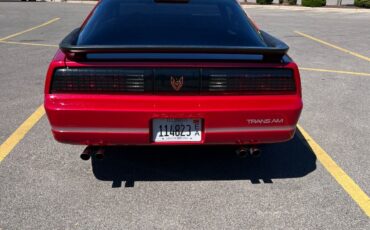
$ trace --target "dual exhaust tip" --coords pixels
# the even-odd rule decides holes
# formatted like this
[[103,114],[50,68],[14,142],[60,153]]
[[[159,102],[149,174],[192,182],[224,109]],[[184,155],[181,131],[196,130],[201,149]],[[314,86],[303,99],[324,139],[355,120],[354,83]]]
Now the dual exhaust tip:
[[81,153],[80,158],[85,161],[89,160],[92,157],[90,156],[95,156],[96,159],[100,160],[104,159],[105,153],[105,149],[103,147],[87,146],[83,152]]
[[259,148],[255,147],[240,147],[240,148],[236,150],[236,155],[241,158],[244,158],[248,156],[248,155],[253,157],[256,158],[260,156],[261,154],[261,150]]

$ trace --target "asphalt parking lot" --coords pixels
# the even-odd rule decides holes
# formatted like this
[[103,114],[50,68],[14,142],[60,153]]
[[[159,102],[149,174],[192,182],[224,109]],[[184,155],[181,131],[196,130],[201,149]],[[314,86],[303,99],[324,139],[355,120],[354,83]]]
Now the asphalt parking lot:
[[268,7],[247,7],[247,12],[260,27],[282,39],[291,47],[290,54],[300,66],[305,107],[300,120],[300,130],[291,142],[262,147],[263,153],[259,159],[240,159],[235,157],[231,147],[143,148],[136,147],[110,148],[104,161],[81,162],[79,155],[85,147],[60,144],[53,140],[48,122],[42,110],[44,77],[49,62],[55,53],[59,41],[73,29],[79,26],[93,6],[85,4],[30,3],[0,3],[0,217],[0,229],[276,229],[370,229],[370,160],[368,144],[370,135],[370,10],[287,10]]

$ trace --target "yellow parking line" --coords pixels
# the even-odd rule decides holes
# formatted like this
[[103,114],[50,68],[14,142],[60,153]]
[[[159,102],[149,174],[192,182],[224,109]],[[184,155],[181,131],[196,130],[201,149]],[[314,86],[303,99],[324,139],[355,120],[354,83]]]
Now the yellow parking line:
[[33,126],[42,118],[45,113],[43,105],[41,105],[31,116],[18,127],[4,143],[0,145],[0,162],[3,160],[24,137]]
[[[298,128],[319,161],[334,178],[358,205],[365,213],[370,218],[370,199],[367,195],[346,173],[315,141],[302,127],[298,125]],[[5,142],[0,145],[0,162],[4,159],[24,137],[37,122],[44,116],[45,112],[43,105],[40,105],[32,115],[17,128]],[[51,47],[57,47],[56,45],[29,43],[4,41],[6,40],[20,35],[33,30],[50,24],[60,19],[61,18],[55,18],[42,24],[6,37],[0,39],[2,43],[27,45]],[[352,55],[370,62],[370,58],[348,50],[334,45],[298,31],[295,31],[295,33],[323,44]],[[333,70],[309,68],[300,68],[300,69],[309,71],[328,72],[346,74],[365,76],[370,76],[369,72],[367,73]]]
[[14,34],[8,36],[3,38],[0,38],[0,41],[4,41],[9,39],[20,35],[31,31],[45,26],[50,24],[60,19],[61,18],[55,18],[53,19],[52,19],[40,25],[30,28]]
[[310,68],[301,67],[298,69],[302,70],[311,71],[322,72],[333,73],[346,74],[351,75],[366,76],[370,76],[370,73],[358,72],[347,71],[335,70],[326,69]]
[[10,44],[21,45],[39,46],[48,47],[52,47],[54,48],[59,46],[57,45],[46,44],[36,43],[32,43],[22,42],[6,41],[0,41],[0,43]]
[[[367,195],[346,173],[343,169],[338,166],[335,162],[315,141],[299,124],[298,129],[320,162],[326,169],[342,187],[346,191],[365,213],[370,218],[370,199]],[[44,116],[45,112],[43,105],[41,105],[6,141],[0,146],[0,163],[13,149],[24,137],[33,126]]]
[[328,155],[302,127],[298,125],[299,130],[314,153],[319,161],[334,178],[350,196],[358,205],[365,213],[370,218],[370,200],[366,193],[351,179],[341,167],[337,165],[335,161]]
[[370,57],[365,56],[360,54],[346,49],[335,45],[317,38],[314,37],[310,35],[303,33],[299,31],[293,31],[296,33],[302,36],[312,40],[328,46],[341,51],[359,58],[370,62]]

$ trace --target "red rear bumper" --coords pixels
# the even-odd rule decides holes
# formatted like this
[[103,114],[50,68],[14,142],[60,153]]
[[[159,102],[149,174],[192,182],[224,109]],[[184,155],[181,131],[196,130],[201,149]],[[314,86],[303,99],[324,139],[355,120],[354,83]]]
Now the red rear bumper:
[[293,137],[298,119],[302,109],[302,101],[299,95],[286,95],[280,96],[276,95],[264,96],[133,96],[111,95],[89,95],[45,94],[45,107],[55,139],[65,143],[91,145],[121,145],[180,144],[178,143],[154,143],[151,138],[151,123],[154,118],[203,118],[203,134],[201,142],[191,144],[255,144],[281,142],[289,140]]

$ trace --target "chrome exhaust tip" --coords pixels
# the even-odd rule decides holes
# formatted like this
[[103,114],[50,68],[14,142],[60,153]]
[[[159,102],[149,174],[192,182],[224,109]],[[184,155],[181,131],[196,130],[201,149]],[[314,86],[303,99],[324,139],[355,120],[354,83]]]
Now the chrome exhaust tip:
[[99,148],[95,155],[96,159],[100,160],[104,159],[105,155],[105,151],[104,148]]
[[255,158],[260,157],[261,153],[261,150],[259,148],[255,147],[251,147],[249,150],[249,154],[253,157]]
[[90,159],[92,151],[91,146],[87,146],[81,154],[80,157],[82,160],[86,161]]
[[237,149],[236,152],[237,157],[241,158],[245,158],[248,154],[248,149],[244,147],[241,147]]

